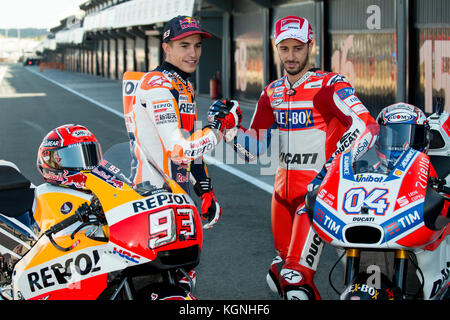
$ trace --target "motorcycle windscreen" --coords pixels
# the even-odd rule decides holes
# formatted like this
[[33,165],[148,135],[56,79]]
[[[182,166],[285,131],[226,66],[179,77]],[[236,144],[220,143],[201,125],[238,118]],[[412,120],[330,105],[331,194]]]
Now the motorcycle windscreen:
[[424,126],[413,124],[394,124],[387,126],[380,126],[380,130],[377,143],[376,144],[380,159],[386,164],[388,168],[392,169],[395,165],[405,150],[406,151],[410,147],[421,152],[427,144],[427,133]]
[[[115,145],[108,150],[104,155],[104,159],[108,164],[109,169],[112,165],[120,171],[115,174],[115,176],[132,187],[139,193],[142,195],[147,195],[158,191],[159,190],[165,190],[172,193],[169,182],[164,173],[159,168],[155,162],[151,157],[145,155],[141,148],[135,143],[124,142]],[[137,153],[141,158],[147,160],[141,162],[142,168],[142,180],[138,183],[134,183],[131,178],[134,174],[133,172],[136,160],[135,156]]]

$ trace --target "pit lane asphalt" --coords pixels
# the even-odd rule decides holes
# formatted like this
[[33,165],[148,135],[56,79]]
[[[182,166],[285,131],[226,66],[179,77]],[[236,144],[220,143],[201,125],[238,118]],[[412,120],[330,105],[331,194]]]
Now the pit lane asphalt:
[[[105,151],[115,144],[127,140],[126,130],[123,119],[120,115],[122,111],[122,86],[121,81],[67,71],[47,70],[40,73],[38,67],[26,67],[16,64],[0,64],[0,68],[6,71],[0,83],[0,106],[1,110],[0,125],[0,158],[15,162],[24,174],[37,186],[42,180],[36,169],[35,163],[38,146],[47,132],[60,125],[68,123],[76,123],[84,125],[94,133]],[[214,157],[238,170],[232,174],[219,166],[209,165],[208,170],[212,178],[217,198],[223,209],[222,218],[213,229],[204,231],[204,241],[200,264],[197,268],[198,276],[196,289],[194,293],[199,299],[238,300],[259,300],[278,299],[277,295],[270,292],[265,281],[267,270],[275,254],[270,224],[270,208],[271,194],[263,188],[272,185],[277,157],[277,153],[273,152],[274,158],[268,158],[258,165],[245,165],[237,159],[221,143],[222,151],[213,153]],[[335,250],[326,244],[321,258],[315,282],[324,299],[337,299],[338,297],[328,284],[328,272],[338,257]],[[206,111],[212,101],[208,97],[198,96],[197,101],[199,119],[206,124]],[[254,106],[242,103],[244,126],[248,125],[252,116]],[[339,264],[333,278],[335,284],[339,289],[342,282],[342,266]],[[246,176],[261,181],[261,185],[247,182]]]

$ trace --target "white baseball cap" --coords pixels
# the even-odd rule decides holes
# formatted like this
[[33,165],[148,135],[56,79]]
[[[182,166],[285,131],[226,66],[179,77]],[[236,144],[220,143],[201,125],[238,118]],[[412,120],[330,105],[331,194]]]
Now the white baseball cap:
[[314,36],[311,26],[307,19],[301,17],[295,16],[287,16],[276,21],[274,35],[275,41],[275,45],[277,45],[282,41],[286,39],[292,38],[304,43],[308,43],[311,42]]

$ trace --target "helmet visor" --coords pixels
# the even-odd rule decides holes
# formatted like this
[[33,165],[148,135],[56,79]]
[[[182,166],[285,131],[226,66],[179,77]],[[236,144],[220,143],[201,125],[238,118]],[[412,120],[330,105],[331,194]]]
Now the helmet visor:
[[87,143],[81,143],[70,145],[66,147],[56,150],[52,152],[53,163],[55,163],[57,168],[55,169],[89,170],[90,170],[99,164],[100,160],[102,159],[102,155],[101,148],[99,144],[94,142],[89,142]]
[[406,150],[408,146],[419,151],[423,150],[427,143],[427,134],[425,126],[421,125],[413,124],[391,124],[393,125],[380,126],[379,142],[382,149],[394,151],[401,151]]

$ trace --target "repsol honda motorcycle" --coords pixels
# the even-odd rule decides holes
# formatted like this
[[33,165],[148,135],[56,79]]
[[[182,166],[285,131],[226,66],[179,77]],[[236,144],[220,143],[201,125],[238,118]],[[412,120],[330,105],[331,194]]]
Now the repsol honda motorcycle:
[[449,215],[445,197],[450,192],[441,179],[429,179],[430,158],[425,154],[410,148],[404,151],[392,169],[382,165],[382,157],[374,147],[368,151],[356,162],[352,163],[352,150],[350,149],[339,155],[333,160],[320,187],[307,195],[306,206],[314,228],[322,240],[343,252],[341,259],[345,256],[343,290],[339,290],[329,281],[342,300],[443,299],[449,286],[450,260]]
[[20,173],[15,165],[4,161],[0,163],[0,237],[1,299],[55,300],[90,299],[196,299],[191,293],[179,284],[178,279],[185,277],[192,282],[187,272],[198,264],[202,245],[202,227],[200,217],[192,199],[176,183],[163,174],[151,160],[147,163],[148,180],[134,186],[128,179],[126,166],[130,167],[130,160],[124,161],[125,165],[119,166],[110,158],[122,159],[125,154],[129,155],[129,144],[127,142],[114,147],[110,153],[106,153],[101,163],[90,172],[82,172],[76,177],[68,177],[75,183],[83,183],[93,192],[89,193],[55,186],[45,183],[36,187]]

